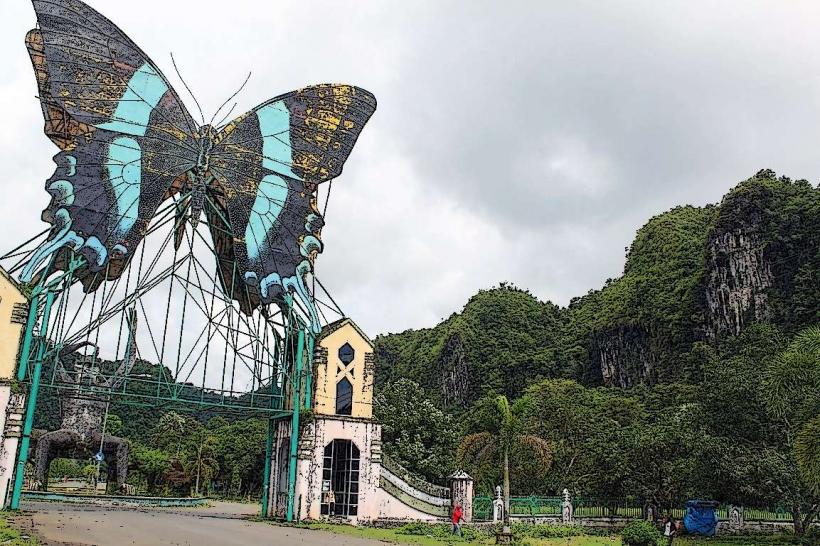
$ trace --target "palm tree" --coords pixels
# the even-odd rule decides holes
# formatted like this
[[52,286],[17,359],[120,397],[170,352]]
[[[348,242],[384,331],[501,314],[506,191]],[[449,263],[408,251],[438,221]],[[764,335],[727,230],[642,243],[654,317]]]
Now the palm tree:
[[[816,388],[820,383],[820,325],[803,329],[795,338],[781,357],[782,364],[788,367],[792,377],[786,377],[792,381],[784,381],[786,388],[794,388],[796,383],[803,389],[816,392]],[[820,415],[816,415],[805,422],[795,436],[794,441],[794,454],[802,475],[807,484],[820,494]],[[779,374],[780,378],[785,374]]]
[[184,440],[186,431],[186,418],[174,411],[169,411],[161,416],[156,427],[155,432],[156,439],[159,444],[164,446],[170,444],[176,444],[176,456],[179,457],[183,440]]
[[804,480],[816,493],[820,493],[820,415],[806,423],[796,436],[794,444],[794,454]]
[[509,518],[510,508],[510,478],[509,463],[510,453],[516,448],[525,449],[533,454],[537,462],[547,467],[551,466],[552,458],[552,451],[550,443],[543,439],[523,432],[520,418],[515,414],[505,395],[498,395],[495,400],[495,407],[498,413],[499,422],[496,433],[488,431],[468,435],[461,442],[458,453],[458,461],[463,462],[468,461],[479,464],[502,459],[503,469],[504,512],[503,517],[504,533],[510,533],[510,522]]
[[199,497],[199,492],[201,479],[210,480],[219,472],[219,464],[215,455],[216,449],[218,445],[218,441],[216,437],[207,433],[206,429],[201,429],[198,433],[194,435],[194,449],[190,454],[190,458],[188,462],[189,473],[195,473],[195,496]]
[[[816,494],[820,494],[820,416],[817,412],[820,388],[820,325],[804,329],[796,335],[788,346],[767,369],[766,383],[767,403],[772,414],[782,423],[786,438],[786,445],[790,447],[804,483]],[[793,506],[794,533],[800,537],[809,527],[820,507],[813,504],[804,514],[799,505]]]

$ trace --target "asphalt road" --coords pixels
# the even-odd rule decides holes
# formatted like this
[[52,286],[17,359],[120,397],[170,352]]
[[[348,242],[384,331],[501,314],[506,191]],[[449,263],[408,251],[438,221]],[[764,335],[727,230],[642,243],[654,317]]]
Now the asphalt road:
[[259,508],[255,505],[219,502],[208,508],[178,508],[130,509],[111,507],[29,502],[21,506],[26,512],[17,519],[17,524],[31,530],[49,546],[189,545],[200,546],[269,545],[320,546],[373,546],[381,542],[342,536],[326,532],[277,526],[243,519],[254,515]]

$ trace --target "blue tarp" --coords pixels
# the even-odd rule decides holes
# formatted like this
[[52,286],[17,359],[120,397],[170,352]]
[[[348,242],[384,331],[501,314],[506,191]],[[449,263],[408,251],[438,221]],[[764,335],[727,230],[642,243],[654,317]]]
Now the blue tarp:
[[687,532],[707,536],[713,536],[716,530],[718,519],[715,511],[718,505],[715,501],[691,500],[686,503],[686,513],[684,518],[684,522]]

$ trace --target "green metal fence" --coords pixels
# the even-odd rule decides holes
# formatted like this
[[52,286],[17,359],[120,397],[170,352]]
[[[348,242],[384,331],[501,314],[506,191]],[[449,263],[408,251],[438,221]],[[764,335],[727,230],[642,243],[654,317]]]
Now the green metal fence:
[[477,496],[473,498],[473,519],[479,521],[487,521],[492,519],[492,498],[484,496]]
[[624,497],[590,498],[578,497],[573,500],[574,517],[608,517],[641,518],[643,515],[643,503],[637,498]]
[[[617,497],[613,498],[591,497],[576,497],[572,499],[574,517],[599,517],[633,519],[644,517],[644,502],[636,497]],[[527,497],[510,497],[510,513],[512,517],[561,517],[562,498],[555,496],[531,496]],[[744,520],[749,521],[792,521],[792,513],[783,504],[774,507],[756,508],[743,508]],[[492,497],[478,496],[473,498],[473,518],[478,521],[486,521],[492,519]],[[663,515],[667,514],[676,519],[683,519],[686,512],[685,507],[662,508],[658,512]],[[728,521],[730,506],[722,503],[716,510],[719,521]]]
[[562,500],[560,497],[541,497],[532,496],[528,497],[510,497],[510,514],[514,516],[560,516]]
[[[510,513],[512,516],[523,517],[529,516],[534,517],[540,517],[561,516],[561,497],[548,497],[530,496],[528,497],[510,497]],[[473,517],[477,520],[487,520],[492,519],[492,506],[493,498],[480,496],[473,499]]]

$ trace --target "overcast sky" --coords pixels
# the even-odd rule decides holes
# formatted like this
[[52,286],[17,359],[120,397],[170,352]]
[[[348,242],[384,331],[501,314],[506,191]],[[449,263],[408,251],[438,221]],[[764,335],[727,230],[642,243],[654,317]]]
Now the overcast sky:
[[[716,203],[733,185],[764,167],[817,183],[820,171],[820,5],[814,2],[580,2],[380,1],[250,1],[88,0],[117,24],[150,56],[182,94],[168,54],[172,52],[208,116],[239,86],[249,70],[254,74],[239,98],[238,113],[281,93],[313,83],[350,82],[374,92],[380,104],[333,189],[316,272],[342,308],[372,335],[431,325],[461,308],[472,293],[506,280],[561,305],[623,271],[624,250],[645,220],[676,205]],[[3,166],[0,224],[5,250],[46,227],[38,218],[48,199],[42,183],[53,173],[56,149],[44,135],[33,73],[23,42],[36,17],[26,0],[0,0],[0,109],[0,162]]]

